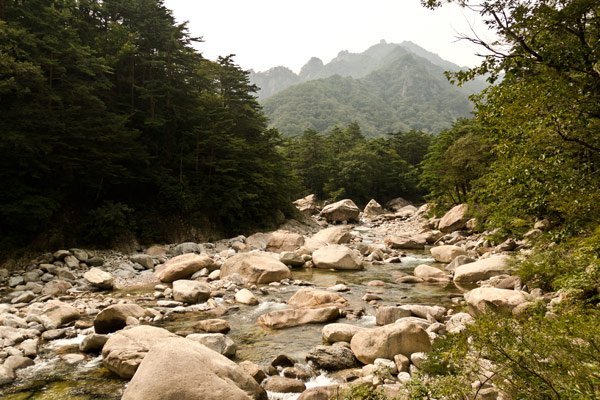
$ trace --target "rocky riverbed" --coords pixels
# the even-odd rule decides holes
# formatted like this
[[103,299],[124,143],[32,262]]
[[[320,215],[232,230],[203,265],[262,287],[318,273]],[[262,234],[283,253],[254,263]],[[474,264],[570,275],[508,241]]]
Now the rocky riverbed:
[[[60,250],[40,256],[16,271],[0,270],[2,303],[0,307],[0,393],[3,399],[226,399],[316,399],[327,398],[342,386],[359,383],[384,386],[392,395],[401,394],[404,383],[410,380],[438,336],[461,330],[489,306],[518,312],[539,300],[550,301],[551,296],[527,291],[510,271],[511,260],[528,254],[528,241],[507,241],[494,247],[487,239],[489,232],[473,233],[474,223],[466,218],[466,206],[458,206],[440,219],[427,217],[427,205],[417,208],[399,199],[383,207],[373,201],[361,212],[350,199],[320,208],[310,196],[295,203],[307,217],[305,222],[288,221],[280,230],[207,243],[185,243],[147,247],[134,254],[78,249]],[[541,222],[528,236],[537,234],[546,227]]]

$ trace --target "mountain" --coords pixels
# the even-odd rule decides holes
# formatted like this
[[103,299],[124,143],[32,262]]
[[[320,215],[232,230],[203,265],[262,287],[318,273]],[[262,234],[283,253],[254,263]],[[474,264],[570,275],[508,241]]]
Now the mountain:
[[410,42],[395,44],[382,41],[361,53],[340,52],[336,58],[325,64],[319,58],[311,58],[296,76],[287,68],[283,74],[280,66],[263,73],[254,73],[250,78],[261,88],[259,98],[266,114],[270,119],[271,125],[277,128],[285,135],[298,135],[308,128],[323,132],[329,130],[337,124],[346,124],[357,121],[367,136],[375,136],[398,130],[417,129],[436,133],[450,126],[456,119],[469,116],[472,108],[467,96],[482,90],[485,86],[484,81],[476,81],[465,87],[456,87],[449,83],[444,75],[444,70],[459,71],[460,67]]

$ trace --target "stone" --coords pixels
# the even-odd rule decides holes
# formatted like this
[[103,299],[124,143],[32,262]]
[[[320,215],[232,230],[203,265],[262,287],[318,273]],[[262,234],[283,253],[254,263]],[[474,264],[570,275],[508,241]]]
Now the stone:
[[312,214],[316,214],[318,211],[317,199],[315,194],[311,194],[305,197],[294,201],[293,203],[300,212],[306,213],[310,215]]
[[136,254],[129,257],[130,261],[131,261],[140,265],[147,269],[153,269],[155,264],[153,259],[150,255],[146,254]]
[[4,362],[4,367],[5,367],[14,372],[20,369],[26,368],[34,365],[34,361],[27,357],[16,355],[10,355]]
[[201,334],[195,333],[186,336],[186,339],[199,343],[205,346],[218,353],[230,358],[234,357],[237,351],[237,347],[233,340],[221,333],[211,333]]
[[218,267],[208,255],[204,254],[187,253],[182,255],[176,256],[157,268],[156,276],[161,282],[170,283],[178,280],[191,278],[190,277],[195,273],[205,268],[212,271],[218,268]]
[[250,361],[246,361],[239,362],[239,367],[246,373],[255,379],[255,381],[259,384],[267,378],[267,376],[263,369],[258,365]]
[[400,308],[407,310],[413,315],[425,319],[429,319],[429,317],[441,322],[447,311],[445,307],[439,306],[432,306],[413,304],[407,305],[401,305]]
[[415,235],[410,237],[404,236],[387,236],[384,240],[387,246],[393,249],[423,249],[427,243],[426,239],[424,235]]
[[95,287],[102,289],[112,289],[114,282],[114,278],[111,274],[100,269],[96,267],[92,268],[84,274],[84,279],[90,284]]
[[334,371],[356,367],[358,363],[351,349],[344,346],[335,345],[333,346],[317,346],[306,354],[306,361],[311,363],[317,369],[322,369],[328,371]]
[[327,386],[322,386],[309,388],[300,395],[297,400],[326,400],[335,399],[335,397],[340,391],[339,385],[331,385]]
[[470,314],[463,312],[458,313],[454,314],[450,317],[446,323],[446,328],[447,332],[452,334],[461,332],[466,329],[467,325],[471,324],[475,322],[474,318]]
[[141,325],[128,329],[122,330],[109,337],[102,350],[103,362],[108,369],[123,378],[129,379],[133,377],[138,367],[152,346],[153,346],[164,340],[179,337],[165,329],[146,325]]
[[173,250],[173,254],[176,256],[193,253],[200,253],[203,251],[203,247],[197,243],[193,242],[183,242],[185,243],[178,244]]
[[312,236],[313,241],[329,244],[344,244],[350,242],[351,238],[350,229],[348,226],[334,226],[321,230]]
[[235,293],[235,301],[242,304],[251,305],[257,305],[259,302],[255,295],[249,290],[244,288]]
[[245,244],[248,248],[252,250],[258,250],[265,251],[266,247],[269,240],[270,234],[261,232],[258,232],[246,238]]
[[467,215],[469,210],[467,204],[461,204],[454,207],[450,210],[443,216],[439,222],[438,229],[445,233],[449,233],[458,230],[463,229],[469,219]]
[[462,248],[454,245],[441,245],[443,246],[438,246],[430,248],[430,252],[433,258],[438,262],[445,263],[449,263],[453,261],[456,257],[460,256],[464,256],[468,253]]
[[293,309],[289,309],[273,311],[262,315],[258,318],[257,323],[265,327],[272,329],[282,329],[306,324],[317,323],[326,323],[337,319],[341,316],[338,308],[334,306],[328,306],[330,307]]
[[285,252],[294,251],[298,249],[304,244],[305,240],[303,236],[299,234],[283,230],[279,230],[272,233],[269,238],[266,247],[266,251],[271,252],[278,253]]
[[46,329],[56,329],[80,318],[81,316],[78,310],[74,307],[66,303],[56,300],[49,300],[43,308],[39,319]]
[[29,339],[25,340],[21,343],[20,344],[18,348],[21,350],[24,356],[34,358],[37,356],[38,352],[38,347],[39,341],[36,337],[35,339]]
[[71,353],[73,354],[65,354],[61,356],[62,361],[66,363],[66,364],[73,365],[83,362],[85,360],[85,356],[82,354],[77,354]]
[[15,287],[24,284],[24,280],[23,276],[12,276],[11,278],[10,276],[8,283],[9,287]]
[[332,204],[330,204],[324,207],[321,212],[320,215],[324,217],[328,222],[333,223],[346,221],[349,222],[358,222],[359,218],[360,210],[352,200],[348,199],[344,199]]
[[205,346],[183,338],[171,338],[162,341],[151,348],[141,363],[135,375],[128,385],[121,400],[164,400],[168,399],[187,400],[224,400],[267,400],[267,395],[257,382],[240,367],[230,360]]
[[317,307],[327,305],[336,305],[342,307],[347,305],[349,301],[339,294],[334,292],[330,292],[326,290],[310,288],[302,288],[297,291],[287,302],[288,305],[295,307]]
[[379,358],[374,360],[373,365],[380,371],[384,371],[390,374],[396,374],[399,372],[395,362],[392,360],[383,358]]
[[426,352],[431,350],[431,344],[429,336],[425,329],[411,321],[400,320],[398,322],[380,327],[367,329],[362,330],[355,334],[351,341],[351,348],[358,360],[365,364],[369,364],[378,358],[393,359],[395,355],[402,354],[408,357],[415,352]]
[[190,304],[194,304],[206,301],[210,298],[211,288],[209,285],[198,281],[186,280],[177,280],[173,282],[173,300]]
[[398,283],[404,283],[408,284],[419,283],[423,282],[423,279],[414,276],[408,275],[407,276],[403,276],[396,279],[395,281]]
[[394,217],[398,218],[407,219],[412,217],[416,214],[417,210],[418,209],[414,206],[412,205],[408,205],[401,208],[394,213]]
[[63,260],[68,269],[77,269],[79,266],[79,260],[75,257],[71,255],[67,255]]
[[319,249],[314,252],[312,256],[313,258],[313,262],[316,268],[342,270],[359,270],[364,269],[359,255],[349,248],[342,245],[331,245]]
[[455,257],[449,264],[445,266],[445,269],[452,272],[456,270],[456,268],[462,265],[474,262],[477,260],[465,255],[460,255],[456,257]]
[[70,249],[70,251],[75,258],[79,261],[81,262],[85,262],[88,260],[89,256],[87,252],[85,250],[81,249],[73,248],[74,249]]
[[372,199],[367,204],[364,209],[363,211],[363,215],[367,217],[372,218],[385,213],[385,212],[383,208],[376,200]]
[[409,370],[410,363],[410,359],[402,354],[398,354],[394,356],[394,361],[396,365],[398,372],[408,372]]
[[357,326],[348,324],[340,323],[333,323],[325,325],[322,329],[322,336],[324,341],[331,344],[338,342],[350,342],[353,336],[358,332],[364,328]]
[[104,259],[100,257],[96,256],[96,257],[89,258],[86,262],[89,266],[95,267],[99,267],[104,265]]
[[398,306],[382,306],[377,309],[376,314],[376,324],[380,326],[395,323],[398,319],[410,316],[413,314],[409,310],[402,308]]
[[449,281],[450,279],[446,273],[438,268],[427,265],[418,265],[414,270],[414,276],[422,279],[426,281]]
[[238,274],[248,283],[268,284],[268,283],[280,281],[291,277],[291,273],[288,267],[267,253],[260,252],[245,253],[237,254],[225,261],[221,268],[221,280],[233,274]]
[[11,383],[16,379],[16,376],[14,372],[5,366],[4,365],[0,365],[0,387]]
[[472,263],[462,265],[456,268],[454,274],[454,282],[458,284],[473,284],[479,281],[488,279],[494,276],[505,274],[509,272],[508,267],[510,257],[503,255],[496,255],[488,258],[478,260]]
[[79,346],[80,351],[87,353],[100,353],[108,340],[109,336],[100,334],[89,334],[82,341]]
[[288,378],[280,376],[273,376],[266,379],[263,383],[264,389],[270,392],[283,393],[302,393],[306,388],[305,384],[301,380]]
[[529,300],[527,292],[513,290],[493,288],[491,287],[483,287],[474,289],[464,294],[464,297],[471,310],[475,313],[485,312],[489,308],[493,310],[512,311],[513,308]]
[[386,208],[393,211],[397,211],[403,208],[404,207],[411,205],[412,204],[408,201],[400,197],[398,197],[391,200],[386,203],[385,208]]
[[127,324],[128,318],[134,318],[138,319],[148,315],[145,309],[136,304],[116,304],[107,307],[97,314],[94,320],[94,328],[96,333],[101,334],[105,334],[115,332],[124,328]]
[[209,333],[220,333],[224,334],[230,331],[231,329],[230,325],[229,325],[228,321],[221,319],[205,319],[207,320],[202,320],[193,325],[195,330],[200,330]]
[[289,252],[285,251],[287,252],[281,252],[280,255],[279,260],[284,264],[291,267],[300,267],[304,265],[305,261],[303,257],[301,255],[294,252]]

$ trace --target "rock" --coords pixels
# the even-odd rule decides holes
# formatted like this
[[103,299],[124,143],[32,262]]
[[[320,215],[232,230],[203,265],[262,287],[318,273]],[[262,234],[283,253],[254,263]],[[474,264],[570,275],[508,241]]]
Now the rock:
[[426,352],[431,349],[431,344],[429,336],[425,329],[413,322],[400,320],[398,322],[380,327],[367,329],[362,330],[355,334],[351,341],[351,348],[358,360],[365,364],[369,364],[378,358],[393,359],[395,355],[400,354],[410,357],[410,354],[421,351]]
[[324,326],[322,330],[322,336],[324,341],[328,343],[345,342],[349,343],[354,335],[358,332],[364,328],[357,326],[348,324],[338,323],[332,323]]
[[426,243],[426,239],[424,235],[416,235],[411,237],[399,236],[387,236],[384,241],[388,247],[395,249],[424,249]]
[[358,363],[351,349],[345,346],[338,345],[330,346],[317,346],[306,354],[306,361],[312,363],[315,368],[330,371],[345,369],[356,367]]
[[53,280],[45,284],[41,294],[45,296],[50,296],[55,297],[66,294],[68,290],[72,287],[72,284],[66,281],[56,279],[58,280]]
[[283,230],[279,230],[272,233],[270,236],[266,246],[266,251],[278,253],[285,251],[295,251],[303,245],[305,240],[303,236],[299,234]]
[[165,329],[145,325],[141,325],[132,328],[119,331],[110,337],[102,349],[103,363],[108,369],[123,378],[129,379],[134,375],[138,367],[152,346],[153,346],[164,340],[179,337]]
[[452,334],[461,332],[466,329],[467,325],[471,324],[475,322],[474,318],[469,314],[464,312],[460,312],[451,316],[446,323],[446,328],[447,332]]
[[263,386],[265,390],[272,392],[281,393],[302,393],[306,388],[305,384],[301,380],[294,379],[278,376],[272,376],[263,382]]
[[291,267],[299,267],[303,266],[305,262],[304,258],[300,255],[296,253],[292,252],[282,252],[281,251],[279,260],[284,264]]
[[21,350],[24,356],[34,358],[37,356],[38,352],[38,347],[39,341],[36,337],[36,339],[29,339],[25,340],[20,344],[18,348]]
[[221,268],[221,279],[225,278],[233,274],[239,274],[246,282],[251,283],[267,284],[291,277],[291,272],[287,266],[266,253],[257,252],[245,253],[238,254],[226,260]]
[[36,295],[31,291],[25,291],[20,294],[12,299],[11,302],[13,304],[29,303],[30,302],[36,298]]
[[412,204],[408,201],[400,197],[397,197],[387,202],[385,206],[388,209],[393,211],[397,211],[403,208],[404,207],[411,205]]
[[49,329],[51,330],[47,330],[42,333],[41,338],[46,341],[51,341],[55,340],[60,339],[66,336],[67,330],[65,329]]
[[16,379],[16,376],[14,372],[5,366],[4,365],[0,365],[0,387],[11,383]]
[[237,347],[233,340],[221,333],[216,333],[196,334],[197,333],[186,336],[186,339],[199,343],[205,346],[218,353],[231,358],[235,356],[237,349]]
[[267,244],[269,240],[270,234],[259,232],[246,238],[245,244],[248,248],[254,250],[265,250]]
[[65,354],[61,356],[62,361],[66,363],[66,364],[73,365],[83,362],[85,359],[85,355],[81,354],[76,354],[72,353],[74,354]]
[[79,346],[80,351],[87,353],[100,353],[108,340],[109,336],[100,334],[88,334],[83,340]]
[[472,263],[462,265],[456,268],[454,275],[454,282],[458,284],[472,284],[478,281],[488,279],[494,276],[508,273],[508,266],[510,257],[503,255],[496,255],[485,259],[481,259]]
[[242,304],[251,305],[256,305],[260,302],[258,300],[253,293],[249,290],[244,288],[244,289],[239,290],[235,295],[235,301]]
[[407,219],[412,217],[416,214],[417,210],[418,209],[414,206],[412,205],[408,205],[401,208],[394,213],[394,217],[398,218]]
[[331,245],[319,249],[314,252],[312,256],[315,267],[325,269],[350,270],[359,270],[363,269],[362,263],[359,256],[354,251],[347,247],[342,245]]
[[114,278],[111,274],[100,269],[96,267],[92,268],[84,274],[84,279],[93,286],[102,289],[113,289]]
[[419,283],[423,282],[423,279],[414,276],[408,275],[407,276],[403,276],[397,279],[396,280],[397,283],[407,283],[405,284]]
[[457,267],[470,263],[475,262],[476,260],[468,256],[464,255],[460,255],[456,257],[447,265],[446,265],[445,269],[449,271],[455,271]]
[[154,346],[145,357],[123,395],[122,400],[164,400],[168,399],[187,400],[221,400],[225,399],[236,400],[267,400],[267,394],[252,377],[245,373],[240,367],[230,360],[205,346],[186,339],[179,338],[165,339]]
[[378,370],[384,372],[382,371],[388,372],[388,373],[393,375],[398,373],[398,370],[396,364],[393,360],[381,358],[379,358],[374,360],[373,364],[377,369]]
[[174,300],[190,304],[194,304],[206,301],[210,298],[211,288],[209,285],[198,281],[186,280],[177,280],[173,282],[173,296]]
[[380,326],[395,323],[398,319],[410,316],[412,315],[411,311],[397,306],[382,306],[377,309],[376,314],[376,324]]
[[407,372],[409,371],[410,359],[402,354],[398,354],[394,356],[394,361],[396,365],[398,372]]
[[464,294],[464,297],[471,310],[476,313],[479,312],[485,312],[488,307],[494,310],[512,311],[513,308],[529,300],[526,292],[488,287],[482,287],[470,291]]
[[341,307],[347,305],[348,301],[338,293],[330,292],[326,290],[310,288],[301,288],[286,302],[291,306],[298,307],[317,307],[325,305],[336,305]]
[[464,256],[468,253],[460,247],[453,245],[441,245],[443,246],[432,247],[430,250],[432,257],[438,262],[445,263],[449,263],[453,261],[456,257],[460,256]]
[[350,227],[346,226],[333,226],[328,228],[321,230],[312,236],[312,239],[315,241],[328,244],[344,244],[350,242],[351,238]]
[[104,265],[104,259],[100,257],[96,256],[97,257],[92,257],[87,260],[86,263],[87,264],[90,266],[95,267],[99,267]]
[[316,195],[312,194],[302,198],[294,201],[293,203],[299,211],[309,214],[315,214],[318,212],[318,208]]
[[176,256],[193,253],[200,253],[203,251],[203,247],[197,243],[193,242],[187,242],[177,245],[173,250],[173,254]]
[[364,216],[371,218],[372,218],[385,213],[384,209],[383,208],[376,200],[372,199],[371,199],[367,205],[365,207],[363,211]]
[[157,269],[156,277],[162,282],[170,283],[177,280],[186,279],[190,277],[196,272],[204,268],[208,269],[210,271],[217,269],[218,267],[210,257],[205,254],[188,253],[173,258]]
[[335,396],[340,392],[339,385],[331,385],[327,386],[322,386],[309,388],[303,392],[297,400],[326,400],[335,399]]
[[79,261],[81,262],[85,262],[88,260],[89,256],[87,252],[85,250],[81,249],[73,248],[74,249],[70,249],[70,253]]
[[286,368],[284,367],[293,367],[296,363],[296,361],[288,356],[284,354],[280,354],[273,359],[270,364],[270,365],[275,368],[280,367]]
[[415,367],[420,369],[422,368],[424,363],[427,359],[427,354],[423,352],[417,352],[412,354],[411,354],[410,358],[411,362]]
[[146,310],[138,305],[134,304],[116,304],[107,307],[97,314],[94,320],[94,328],[96,333],[101,334],[105,334],[115,332],[124,328],[127,324],[128,317],[138,319],[146,316],[147,314]]
[[273,329],[281,329],[305,324],[316,323],[326,323],[337,319],[341,316],[338,308],[334,306],[328,306],[330,307],[293,309],[289,309],[273,311],[262,315],[258,318],[257,323],[265,327]]
[[47,330],[56,329],[80,318],[81,316],[78,310],[74,307],[66,303],[56,300],[49,300],[43,308],[39,319]]
[[4,367],[13,372],[34,365],[34,361],[27,357],[16,355],[10,355],[4,362]]
[[400,308],[410,311],[412,315],[425,319],[429,320],[429,316],[438,321],[441,321],[445,315],[447,311],[445,307],[439,306],[432,306],[412,304],[413,305],[401,305]]
[[536,221],[533,228],[536,229],[543,231],[546,231],[550,229],[552,225],[550,221],[547,219],[544,219]]
[[420,265],[415,268],[413,273],[415,277],[420,278],[426,281],[449,281],[450,279],[447,274],[443,271],[437,268],[427,265]]
[[352,200],[348,199],[345,199],[326,206],[321,211],[320,215],[324,217],[328,222],[333,223],[346,221],[351,222],[358,222],[359,218],[360,210]]
[[250,361],[243,361],[239,363],[239,367],[246,373],[255,379],[255,381],[259,384],[267,378],[266,374],[260,366]]
[[445,233],[449,233],[464,228],[466,224],[469,219],[467,215],[468,211],[468,204],[461,204],[454,207],[450,210],[443,216],[439,222],[438,229]]
[[150,255],[144,254],[136,254],[129,257],[130,261],[131,261],[140,265],[141,265],[147,269],[153,269],[155,264],[153,259]]
[[11,276],[8,282],[8,286],[11,287],[15,287],[24,284],[24,278],[21,276]]
[[194,326],[194,330],[200,330],[209,333],[220,333],[224,334],[230,331],[230,327],[229,323],[225,320],[221,319],[208,319],[202,320],[197,322]]
[[63,260],[68,269],[77,269],[79,266],[79,260],[73,256],[72,255],[68,255]]

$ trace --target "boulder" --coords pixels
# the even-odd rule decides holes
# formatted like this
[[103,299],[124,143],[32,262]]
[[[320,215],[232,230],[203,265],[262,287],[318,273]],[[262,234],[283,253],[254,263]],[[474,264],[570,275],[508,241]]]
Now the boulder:
[[191,334],[185,337],[187,339],[199,343],[205,346],[218,353],[231,358],[235,356],[237,349],[237,347],[233,340],[221,333],[207,333],[205,334]]
[[237,254],[224,262],[221,268],[221,279],[236,273],[240,275],[246,282],[251,283],[267,284],[291,277],[291,273],[288,267],[267,253],[257,252]]
[[239,362],[239,367],[241,367],[246,373],[254,378],[256,382],[260,384],[261,382],[265,380],[267,376],[263,369],[258,365],[250,361],[246,361]]
[[194,304],[206,301],[210,298],[211,288],[209,285],[198,281],[188,280],[177,280],[173,282],[172,294],[173,292],[173,300],[185,303]]
[[40,317],[41,322],[47,330],[56,329],[80,318],[81,316],[80,312],[74,307],[66,303],[56,300],[49,300],[43,308]]
[[230,331],[230,326],[227,320],[219,319],[207,319],[199,321],[194,325],[194,329],[202,331],[209,333],[220,333],[224,334]]
[[217,269],[218,267],[210,257],[205,254],[189,253],[177,256],[171,259],[158,268],[156,275],[159,280],[166,283],[170,283],[177,280],[190,278],[195,273],[205,268],[211,271]]
[[334,306],[327,306],[329,307],[313,308],[289,309],[273,311],[262,315],[258,318],[257,323],[265,327],[272,329],[282,329],[295,326],[314,323],[326,323],[337,319],[341,316],[338,308]]
[[260,232],[258,232],[246,238],[245,243],[249,250],[259,250],[263,251],[265,250],[271,234]]
[[349,248],[342,245],[331,245],[319,249],[314,252],[312,256],[315,267],[325,269],[348,270],[359,270],[363,269],[362,263],[358,254]]
[[358,363],[351,349],[346,345],[320,346],[316,347],[307,353],[306,357],[306,361],[312,363],[316,369],[330,371],[345,369],[356,367]]
[[438,229],[445,233],[449,233],[464,228],[466,224],[469,219],[467,215],[468,211],[468,204],[461,204],[454,207],[450,210],[443,216],[439,222]]
[[517,306],[528,301],[529,297],[526,292],[506,289],[501,289],[489,287],[483,287],[474,289],[464,294],[464,297],[471,310],[475,313],[481,312],[485,312],[488,308],[494,310],[510,311]]
[[467,252],[460,247],[453,245],[441,245],[443,246],[432,247],[430,250],[432,257],[438,262],[445,263],[449,263],[453,261],[456,257],[461,256],[466,256]]
[[108,335],[94,334],[88,334],[83,340],[79,346],[80,351],[87,353],[101,353],[102,349],[108,340],[109,336]]
[[178,336],[164,329],[156,327],[144,325],[140,325],[129,329],[122,330],[111,336],[105,344],[102,350],[103,362],[108,369],[123,378],[129,379],[133,377],[138,367],[152,346],[167,339],[178,338]]
[[438,268],[427,265],[420,265],[415,268],[413,273],[415,277],[421,278],[426,281],[448,281],[450,279],[446,273]]
[[412,204],[408,201],[400,197],[397,197],[387,202],[385,206],[388,209],[393,211],[397,211],[403,208],[404,207],[411,205]]
[[481,259],[474,262],[462,265],[457,267],[454,272],[454,282],[458,284],[473,284],[481,280],[485,280],[495,276],[505,274],[509,272],[508,267],[510,257],[503,255],[496,255],[485,259]]
[[324,341],[328,343],[345,342],[349,343],[354,335],[358,332],[364,328],[357,326],[348,324],[340,323],[332,323],[324,326],[322,330],[322,336]]
[[448,320],[445,325],[447,332],[452,334],[461,332],[466,329],[467,325],[471,324],[475,322],[474,318],[470,314],[463,312],[458,312],[460,313],[453,314]]
[[93,267],[83,275],[84,279],[91,285],[98,288],[103,289],[112,289],[114,282],[114,278],[111,274],[100,269],[101,268]]
[[281,376],[272,376],[263,382],[264,389],[270,392],[283,393],[302,393],[306,388],[305,384],[301,380],[283,377]]
[[115,332],[124,328],[127,324],[128,318],[134,318],[138,319],[148,315],[145,309],[136,304],[116,304],[107,307],[97,314],[94,320],[94,328],[96,333],[101,334],[105,334]]
[[279,253],[286,251],[293,251],[298,249],[303,245],[305,240],[303,236],[299,234],[287,231],[280,230],[272,233],[269,238],[266,247],[266,251],[272,252]]
[[324,217],[328,222],[333,223],[346,221],[351,222],[351,221],[358,222],[359,218],[360,210],[352,200],[348,199],[345,199],[326,206],[321,211],[320,215]]
[[194,242],[186,242],[178,245],[173,249],[173,253],[175,256],[179,256],[184,254],[195,253],[201,253],[203,250],[202,246]]
[[339,385],[331,385],[327,386],[322,386],[309,388],[300,395],[297,400],[327,400],[334,399],[339,394],[340,390]]
[[45,284],[42,290],[42,295],[56,297],[67,293],[68,289],[72,288],[72,284],[68,282],[63,280],[55,279]]
[[330,292],[326,290],[310,288],[301,288],[286,302],[291,306],[296,307],[316,307],[334,304],[338,306],[345,306],[348,302],[344,297],[339,294],[334,292]]
[[371,218],[372,218],[385,213],[384,209],[383,208],[376,200],[372,199],[371,199],[367,205],[365,207],[363,211],[364,216]]
[[383,358],[393,360],[395,355],[401,354],[407,357],[416,352],[428,352],[431,348],[431,344],[429,336],[425,329],[413,322],[400,320],[398,322],[380,327],[367,329],[362,330],[355,334],[351,341],[351,348],[358,360],[365,364],[373,363],[376,358]]
[[237,400],[267,400],[267,394],[254,379],[235,363],[207,347],[189,340],[180,338],[171,338],[162,341],[154,346],[145,357],[123,395],[122,400],[164,400],[168,399],[187,400],[220,400],[224,399]]
[[401,318],[408,317],[412,315],[411,311],[397,306],[382,306],[377,309],[376,314],[376,324],[381,326],[382,325],[386,325],[394,323]]
[[316,214],[318,211],[318,207],[316,195],[312,194],[302,198],[294,201],[293,203],[299,211],[309,214]]
[[244,288],[235,293],[235,301],[242,304],[251,305],[257,305],[259,302],[255,295],[249,290]]
[[153,269],[154,267],[154,261],[152,257],[150,255],[146,254],[136,254],[129,257],[129,259],[133,262],[141,265],[147,269]]
[[424,249],[427,242],[425,235],[415,235],[410,237],[402,236],[387,236],[384,240],[387,246],[394,249]]
[[474,262],[477,260],[465,255],[460,255],[453,259],[449,264],[445,266],[445,269],[452,272],[456,270],[456,268],[462,265]]
[[430,317],[437,321],[441,321],[445,315],[447,311],[445,307],[435,305],[435,306],[422,305],[416,304],[408,304],[406,305],[401,305],[400,308],[407,310],[413,315],[425,319],[430,320]]
[[281,252],[280,254],[279,261],[280,261],[284,264],[290,267],[302,267],[305,263],[305,261],[303,257],[299,254],[295,252]]
[[344,244],[350,242],[351,238],[350,229],[348,226],[333,226],[328,228],[321,230],[312,236],[312,239],[318,242],[329,244]]

